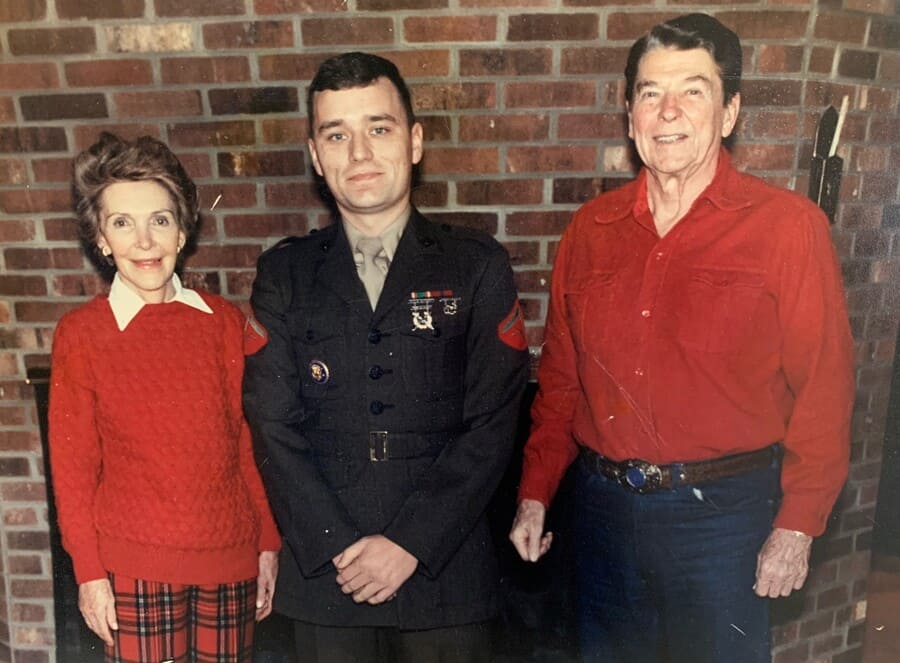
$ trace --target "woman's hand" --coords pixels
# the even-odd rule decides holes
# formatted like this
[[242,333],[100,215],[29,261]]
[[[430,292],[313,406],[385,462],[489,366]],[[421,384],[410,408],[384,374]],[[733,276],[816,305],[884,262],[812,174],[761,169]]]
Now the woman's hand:
[[104,578],[86,582],[79,585],[79,608],[88,627],[104,641],[109,647],[114,645],[112,631],[118,630],[114,595],[109,580]]
[[278,553],[273,551],[264,551],[259,554],[259,572],[257,582],[256,617],[256,621],[260,621],[266,617],[271,613],[278,567]]

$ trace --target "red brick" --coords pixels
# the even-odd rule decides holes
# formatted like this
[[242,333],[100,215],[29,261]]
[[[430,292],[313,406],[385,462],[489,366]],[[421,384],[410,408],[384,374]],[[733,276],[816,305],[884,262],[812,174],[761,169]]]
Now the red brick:
[[494,84],[488,83],[437,83],[435,84],[422,84],[412,86],[412,94],[417,111],[427,111],[471,108],[481,110],[488,110],[496,107],[496,88]]
[[431,77],[448,76],[450,69],[450,52],[445,49],[439,49],[427,50],[418,48],[414,50],[394,51],[378,51],[378,55],[386,58],[393,62],[406,80],[422,77]]
[[320,12],[344,12],[348,11],[348,6],[346,0],[254,0],[254,7],[257,14],[299,13]]
[[[27,420],[25,408],[19,407],[0,407],[0,425],[7,426],[22,426],[26,424]],[[11,459],[0,457],[0,467],[5,467],[2,465]],[[0,347],[10,347],[4,341],[0,336]],[[26,470],[28,470],[27,459],[24,459]],[[0,473],[6,474],[1,469]],[[1,274],[0,279],[4,278]],[[27,471],[25,474],[31,473]]]
[[597,158],[596,148],[592,146],[551,146],[547,147],[510,147],[507,153],[506,171],[515,173],[532,172],[542,172],[595,171],[597,164]]
[[594,177],[586,178],[554,178],[552,200],[553,204],[576,204],[580,205],[597,196],[603,192],[602,180]]
[[321,205],[321,201],[317,195],[314,183],[307,181],[284,183],[266,183],[265,188],[265,208],[286,208],[315,207]]
[[[43,551],[49,549],[49,536],[47,532],[27,531],[8,531],[7,536],[8,548],[11,550],[26,550]],[[18,593],[13,589],[13,596],[23,596]],[[24,581],[28,583],[34,581]]]
[[550,74],[552,66],[552,50],[544,48],[527,49],[486,49],[470,50],[460,49],[459,54],[459,68],[461,76],[492,76],[533,75]]
[[269,119],[263,120],[261,124],[263,141],[266,144],[304,144],[308,136],[307,123],[305,118],[292,118],[288,119]]
[[226,274],[227,291],[229,295],[239,297],[249,297],[252,291],[252,285],[256,274],[255,270],[251,270],[239,271],[229,270]]
[[803,58],[803,46],[793,46],[764,44],[759,46],[758,66],[757,70],[761,73],[793,73],[801,71]]
[[835,49],[831,47],[814,46],[811,51],[810,60],[808,65],[810,73],[818,73],[827,74],[831,73],[833,66],[835,53]]
[[831,630],[834,618],[834,612],[828,611],[823,614],[817,613],[810,619],[801,623],[799,633],[800,639],[808,639],[825,633]]
[[606,39],[619,41],[624,40],[632,42],[646,33],[657,24],[679,15],[678,13],[664,12],[645,13],[641,12],[632,12],[626,13],[616,12],[610,14],[607,19]]
[[838,75],[846,77],[868,79],[875,79],[878,71],[879,59],[879,54],[875,52],[871,52],[848,49],[844,49],[841,54],[838,63]]
[[20,159],[4,159],[0,161],[0,184],[25,184],[28,180],[28,175],[25,161]]
[[[9,559],[9,571],[12,574],[29,575],[41,575],[44,573],[40,555],[11,555]],[[34,520],[37,520],[33,509],[14,509],[11,511],[30,511],[35,516]],[[42,616],[34,621],[42,621],[44,616]]]
[[357,9],[363,11],[394,11],[408,9],[418,10],[444,8],[448,7],[448,0],[357,0]]
[[747,107],[762,106],[799,106],[802,90],[800,81],[786,81],[767,79],[756,79],[754,80],[743,80],[741,88],[741,105]]
[[25,241],[30,240],[35,238],[35,229],[34,222],[29,220],[7,219],[0,219],[0,243],[5,243]]
[[305,173],[304,160],[304,153],[299,151],[266,151],[264,152],[230,152],[218,154],[218,172],[220,177],[281,177],[301,175]]
[[225,120],[216,122],[188,123],[169,125],[167,129],[171,147],[222,147],[238,145],[253,145],[256,139],[253,121]]
[[16,663],[50,663],[49,652],[50,651],[38,649],[32,650],[19,649],[16,653]]
[[890,159],[890,147],[884,146],[852,145],[852,157],[849,164],[849,168],[856,171],[869,172],[885,171],[889,169]]
[[502,180],[489,180],[484,179],[476,181],[463,181],[457,182],[457,203],[463,205],[532,205],[541,203],[543,193],[543,181],[539,179],[529,180],[510,179]]
[[19,322],[55,322],[66,313],[80,306],[81,302],[62,302],[27,301],[23,302],[16,302],[15,307],[16,315]]
[[79,249],[25,249],[7,248],[3,253],[6,260],[6,269],[75,269],[82,266],[82,255]]
[[847,587],[837,587],[832,589],[824,591],[817,596],[816,601],[816,611],[822,611],[845,604],[849,600],[849,596]]
[[184,274],[184,282],[186,286],[195,289],[200,288],[212,293],[221,294],[220,279],[218,272],[205,272],[189,271]]
[[[5,525],[21,527],[22,526],[33,526],[38,524],[37,514],[33,508],[21,508],[17,509],[13,508],[11,509],[5,509],[3,513],[3,521]],[[26,462],[26,471],[21,473],[3,472],[2,476],[9,477],[27,477],[31,474],[28,472],[27,459]]]
[[437,142],[444,142],[452,140],[452,122],[449,116],[445,115],[431,115],[427,116],[417,116],[418,122],[422,125],[423,129],[424,137],[429,146]]
[[218,57],[193,57],[163,58],[160,63],[162,82],[168,84],[215,83],[225,83],[246,82],[250,80],[250,69],[248,59],[243,56],[220,56]]
[[154,0],[156,15],[162,17],[200,17],[226,15],[240,15],[245,13],[244,0],[192,0],[188,2],[181,0]]
[[[503,244],[509,255],[510,264],[514,267],[521,265],[534,265],[538,264],[540,253],[540,243],[527,241],[505,241]],[[526,313],[526,320],[528,318]]]
[[65,63],[65,76],[69,85],[73,87],[92,87],[138,85],[150,85],[153,81],[153,73],[151,64],[148,60],[128,59],[119,60],[96,60]]
[[617,113],[588,113],[560,115],[558,121],[558,138],[563,139],[592,139],[596,140],[609,139],[616,139],[624,142],[627,137],[627,128],[625,114],[617,111]]
[[759,144],[740,142],[733,151],[735,166],[740,170],[792,170],[794,162],[794,146],[779,144]]
[[[869,30],[868,45],[871,47],[881,49],[895,49],[900,41],[900,24],[895,20],[890,18],[872,17]],[[865,23],[865,17],[858,17],[864,23]]]
[[412,204],[419,208],[430,207],[446,207],[448,199],[448,186],[446,182],[441,181],[421,182],[415,185],[413,189],[411,198]]
[[498,7],[508,8],[515,7],[544,7],[556,4],[557,0],[460,0],[461,6],[467,8],[475,8]]
[[264,87],[210,90],[208,93],[210,109],[214,115],[249,114],[282,113],[295,112],[300,108],[296,86]]
[[256,184],[242,183],[229,184],[216,183],[216,184],[198,185],[198,194],[201,201],[205,201],[204,206],[211,205],[214,200],[221,194],[216,210],[235,208],[252,207],[256,206]]
[[261,54],[257,56],[260,80],[310,80],[314,75],[322,61],[334,54],[328,53],[305,54],[301,53],[279,53],[275,54]]
[[203,24],[203,37],[204,45],[209,49],[254,48],[288,48],[294,46],[294,36],[292,23],[287,21],[256,21],[258,22]]
[[231,215],[225,217],[224,222],[225,233],[227,237],[279,237],[293,235],[305,235],[307,231],[307,219],[305,214],[293,213],[278,214],[267,213],[265,214],[253,214]]
[[79,28],[41,29],[10,29],[7,35],[10,53],[14,55],[38,55],[49,56],[79,54],[95,52],[96,47],[94,30],[90,28]]
[[599,35],[599,19],[597,13],[575,13],[555,14],[535,13],[508,16],[507,41],[533,41],[590,40],[596,39]]
[[753,11],[735,11],[718,13],[716,17],[724,24],[737,32],[742,40],[750,40],[801,39],[805,37],[809,18],[809,11],[777,11],[755,10]]
[[561,73],[566,74],[610,74],[621,75],[627,58],[628,48],[579,47],[577,48],[566,48],[562,50]]
[[534,107],[555,107],[571,108],[581,106],[593,106],[596,101],[596,87],[594,81],[569,81],[533,83],[506,83],[506,105],[511,108]]
[[57,15],[62,19],[106,19],[111,18],[115,19],[134,18],[142,17],[144,13],[144,0],[93,0],[89,3],[82,0],[55,0]]
[[343,47],[356,44],[391,44],[395,42],[394,27],[394,22],[390,18],[370,17],[356,17],[352,18],[307,18],[302,20],[301,26],[302,42],[304,46],[327,46],[331,45]]
[[428,175],[456,173],[497,173],[499,155],[496,148],[441,147],[440,147],[427,149],[423,163],[423,171]]
[[43,220],[44,233],[46,238],[51,241],[78,241],[77,228],[77,224],[74,218],[49,218]]
[[34,121],[84,119],[98,119],[108,117],[108,113],[105,95],[97,93],[85,94],[52,94],[36,96],[21,96],[19,103],[25,120]]
[[18,2],[5,2],[0,5],[0,23],[8,23],[34,21],[46,18],[46,0],[33,0],[26,2],[22,1]]
[[43,622],[46,618],[46,610],[43,605],[20,603],[15,603],[12,607],[10,614],[12,620],[18,622]]
[[794,139],[800,135],[800,118],[797,112],[789,111],[770,111],[762,110],[758,112],[742,113],[743,119],[739,135],[747,135],[759,138],[771,138]]
[[497,36],[497,17],[486,15],[468,16],[462,15],[448,16],[411,17],[403,19],[404,38],[409,42],[426,42],[430,43],[447,42],[494,41]]
[[483,115],[461,116],[459,120],[459,132],[460,142],[466,143],[473,142],[517,142],[541,140],[547,140],[549,129],[549,116],[545,114],[531,114],[527,115]]
[[56,189],[45,189],[30,188],[22,190],[12,190],[0,191],[0,210],[9,213],[50,212],[68,212],[71,208],[71,195],[68,190]]
[[8,97],[0,97],[0,121],[5,122],[11,122],[15,120],[15,106],[12,99]]
[[797,645],[780,651],[775,654],[773,658],[773,663],[809,663],[809,642],[803,642]]
[[846,11],[819,11],[814,13],[814,38],[826,40],[832,42],[862,44],[865,38],[868,20],[865,16],[852,14]]
[[[0,430],[0,451],[35,451],[40,449],[40,437],[37,432]],[[0,496],[5,501],[26,501],[43,499],[37,489],[43,490],[43,483],[19,482],[5,482],[0,484]]]
[[117,116],[125,118],[162,117],[202,115],[203,110],[200,94],[197,90],[167,91],[117,93],[113,97]]
[[72,158],[54,158],[52,159],[32,159],[32,166],[35,182],[42,183],[66,183],[70,182],[72,174]]
[[96,142],[101,132],[106,131],[117,135],[126,140],[133,140],[140,136],[149,135],[158,138],[162,138],[158,124],[120,124],[106,123],[102,124],[81,125],[74,128],[75,144],[75,149],[80,151],[88,148]]
[[59,88],[59,79],[56,66],[50,63],[37,63],[19,62],[14,64],[10,63],[0,63],[0,89],[15,90],[49,88]]
[[535,212],[521,212],[511,213],[507,215],[506,225],[507,233],[513,235],[525,235],[532,236],[549,235],[560,236],[571,219],[571,213],[567,211],[559,212],[537,211]]
[[100,294],[104,294],[108,291],[109,285],[104,279],[95,273],[89,274],[61,274],[53,276],[52,287],[52,291],[54,295],[66,297],[91,297]]
[[26,276],[6,274],[0,274],[0,295],[7,296],[43,296],[47,294],[46,280],[44,276]]
[[193,268],[211,267],[216,268],[247,268],[254,267],[262,248],[258,245],[230,245],[199,245],[197,252],[191,258],[191,264]]
[[514,273],[514,279],[518,293],[549,293],[551,270],[536,269],[538,270],[519,270]]

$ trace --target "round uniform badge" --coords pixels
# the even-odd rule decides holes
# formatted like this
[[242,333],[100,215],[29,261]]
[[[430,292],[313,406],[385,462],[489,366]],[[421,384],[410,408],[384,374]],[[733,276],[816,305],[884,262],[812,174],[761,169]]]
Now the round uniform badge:
[[309,364],[310,375],[313,381],[318,384],[323,384],[327,383],[330,377],[329,369],[325,362],[314,358]]

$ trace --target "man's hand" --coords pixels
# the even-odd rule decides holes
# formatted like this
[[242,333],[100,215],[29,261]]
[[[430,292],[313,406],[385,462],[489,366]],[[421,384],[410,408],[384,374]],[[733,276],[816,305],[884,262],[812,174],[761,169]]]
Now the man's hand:
[[758,554],[755,591],[758,596],[774,598],[789,596],[793,590],[799,590],[804,584],[808,571],[811,546],[813,537],[798,531],[776,528],[771,533]]
[[418,560],[403,548],[382,535],[365,536],[352,544],[332,560],[338,572],[337,581],[345,594],[350,594],[356,603],[366,602],[376,605],[392,599],[396,593],[414,572],[418,564]]
[[103,578],[86,582],[79,585],[79,608],[88,627],[108,645],[112,647],[115,643],[111,631],[118,629],[115,607],[115,600],[111,585],[108,579]]
[[264,551],[259,554],[258,565],[256,608],[255,618],[258,623],[271,613],[278,569],[278,553],[273,551]]
[[545,518],[546,509],[541,502],[529,499],[523,499],[519,504],[509,537],[521,557],[525,561],[535,562],[548,551],[552,542],[552,531],[542,536]]

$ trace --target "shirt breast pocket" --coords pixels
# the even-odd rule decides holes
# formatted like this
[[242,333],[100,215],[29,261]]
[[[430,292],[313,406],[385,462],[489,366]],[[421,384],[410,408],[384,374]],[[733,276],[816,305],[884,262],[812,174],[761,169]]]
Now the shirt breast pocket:
[[617,273],[610,271],[591,272],[583,278],[570,284],[564,294],[565,313],[567,322],[577,347],[582,348],[605,338],[610,326],[612,310],[613,290]]
[[683,303],[678,309],[677,337],[680,344],[687,348],[713,354],[732,354],[740,351],[743,341],[754,331],[757,309],[765,290],[765,282],[763,273],[731,269],[701,268],[690,271],[686,282]]
[[402,368],[404,380],[408,391],[430,402],[437,401],[459,395],[464,391],[467,356],[466,338],[464,320],[460,320],[458,324],[447,324],[435,326],[433,330],[423,329],[404,333],[402,339]]
[[346,381],[346,344],[342,325],[298,309],[287,314],[288,323],[292,338],[303,398],[334,398],[340,395],[341,387]]

